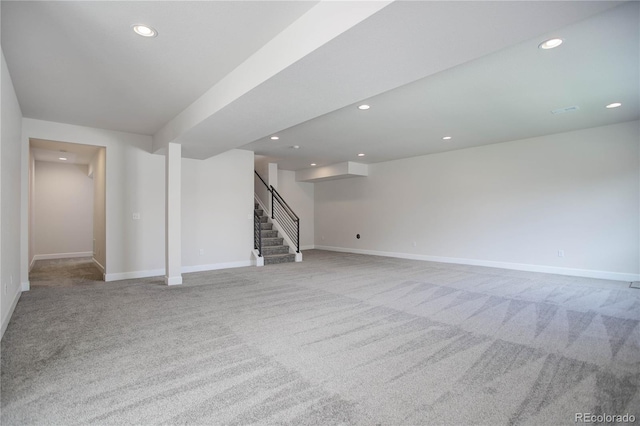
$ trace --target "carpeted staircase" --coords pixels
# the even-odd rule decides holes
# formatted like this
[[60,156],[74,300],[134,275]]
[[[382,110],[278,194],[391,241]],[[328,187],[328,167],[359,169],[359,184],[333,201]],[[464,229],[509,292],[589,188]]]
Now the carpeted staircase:
[[265,265],[272,264],[295,262],[295,254],[289,252],[289,246],[284,244],[283,238],[279,236],[279,232],[273,229],[273,224],[270,218],[264,214],[264,212],[257,203],[254,206],[256,213],[260,216],[262,241],[262,253]]

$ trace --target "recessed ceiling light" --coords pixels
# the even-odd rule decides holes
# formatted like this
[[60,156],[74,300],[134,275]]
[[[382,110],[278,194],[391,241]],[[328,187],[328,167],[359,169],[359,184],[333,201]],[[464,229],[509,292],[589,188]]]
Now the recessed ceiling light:
[[314,163],[309,164],[312,166],[316,166],[318,164]]
[[563,43],[563,40],[559,38],[554,38],[545,41],[541,43],[538,47],[545,50],[552,49],[559,46]]
[[145,37],[156,37],[158,33],[157,32],[154,28],[141,24],[136,24],[132,26],[133,31],[139,35]]
[[363,104],[358,106],[358,109],[363,110],[367,110],[371,107],[369,105]]
[[446,140],[450,140],[453,138],[450,136],[445,136],[441,139]]
[[363,153],[359,153],[358,156],[361,157],[365,156],[365,154]]
[[59,160],[65,161],[68,159],[65,157],[59,157]]
[[613,103],[606,105],[606,108],[610,109],[620,107],[622,104],[618,102],[614,102],[616,103]]
[[269,139],[274,140],[279,140],[279,137],[277,136],[271,136],[271,138]]
[[298,149],[301,147],[299,145],[295,145],[291,147],[294,149]]

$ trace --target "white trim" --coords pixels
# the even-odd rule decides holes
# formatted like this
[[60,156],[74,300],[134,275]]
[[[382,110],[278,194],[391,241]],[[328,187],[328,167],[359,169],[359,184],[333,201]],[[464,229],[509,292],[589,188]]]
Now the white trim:
[[0,340],[4,334],[12,316],[16,306],[22,293],[21,285],[17,289],[16,294],[13,296],[13,300],[7,312],[2,319],[1,329],[0,334]]
[[301,252],[303,250],[309,250],[317,248],[314,246],[316,245],[307,245],[305,246],[301,246],[300,248]]
[[136,271],[116,273],[108,273],[104,275],[104,279],[106,282],[113,281],[142,278],[163,276],[165,273],[165,268],[161,269],[141,271]]
[[168,286],[177,285],[181,285],[183,282],[181,274],[180,276],[175,276],[171,277],[165,276],[165,282]]
[[93,256],[93,252],[89,251],[90,252],[80,252],[64,253],[42,254],[34,255],[33,262],[37,260],[63,259],[68,258],[91,257]]
[[252,266],[252,260],[244,260],[246,261],[227,262],[223,263],[209,264],[202,265],[184,266],[181,269],[182,273],[187,273],[207,271],[222,269],[225,269],[243,267]]
[[253,251],[252,249],[252,258],[251,265],[253,266],[260,267],[264,266],[264,258],[263,256],[259,256],[258,250],[254,249]]
[[326,246],[316,246],[315,248],[321,250],[390,257],[406,259],[458,264],[491,267],[514,270],[574,276],[601,279],[630,282],[640,280],[640,274],[614,272],[557,267],[542,265],[525,264],[493,261],[472,259],[443,257],[402,253],[355,249]]
[[98,262],[95,258],[94,256],[92,259],[92,260],[96,266],[100,269],[103,274],[106,272],[105,267]]
[[30,291],[30,281],[26,281],[21,283],[21,288],[23,292],[28,291]]
[[29,271],[30,273],[35,264],[36,260],[35,254],[31,261],[29,265]]
[[105,267],[96,260],[95,257],[92,257],[92,260],[97,267],[99,268],[102,273],[102,277],[103,281],[106,281],[106,271]]
[[[252,260],[245,260],[243,261],[230,262],[211,264],[187,266],[182,266],[181,273],[188,273],[241,267],[252,266]],[[105,281],[113,281],[162,276],[165,276],[165,269],[157,269],[155,270],[133,271],[129,272],[105,274]],[[170,281],[179,277],[169,277]]]

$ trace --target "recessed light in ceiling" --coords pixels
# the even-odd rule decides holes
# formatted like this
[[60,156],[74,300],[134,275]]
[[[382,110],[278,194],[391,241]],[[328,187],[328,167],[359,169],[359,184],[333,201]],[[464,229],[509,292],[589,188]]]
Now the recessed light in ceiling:
[[298,149],[301,147],[299,145],[295,145],[291,147],[294,149]]
[[450,136],[445,136],[441,139],[446,140],[450,140],[453,138]]
[[312,166],[316,166],[318,164],[314,163],[309,164]]
[[68,159],[65,157],[59,157],[59,160],[65,161]]
[[359,153],[358,155],[359,157],[363,157],[366,155],[363,153]]
[[271,136],[271,138],[269,139],[274,140],[279,140],[279,137],[277,136]]
[[538,47],[545,50],[551,49],[555,48],[559,46],[563,43],[563,40],[559,38],[552,38],[541,43]]
[[363,104],[358,106],[358,109],[362,110],[366,110],[370,109],[370,106],[365,104]]
[[618,102],[614,102],[616,103],[613,103],[606,105],[606,108],[610,109],[620,107],[622,104]]
[[136,24],[132,26],[133,31],[137,34],[144,37],[156,37],[158,33],[155,29],[149,26],[141,24]]

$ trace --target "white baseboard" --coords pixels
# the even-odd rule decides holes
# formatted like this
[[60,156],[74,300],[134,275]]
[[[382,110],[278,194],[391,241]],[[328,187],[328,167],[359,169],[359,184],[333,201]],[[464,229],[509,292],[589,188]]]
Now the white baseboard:
[[0,339],[2,338],[7,327],[9,323],[22,292],[21,286],[16,287],[16,292],[13,296],[13,300],[7,312],[3,316],[1,326],[0,335]]
[[104,278],[105,282],[134,279],[152,277],[157,277],[164,276],[165,272],[165,268],[161,269],[151,270],[136,271],[116,273],[105,273]]
[[31,262],[30,262],[28,271],[31,272],[31,271],[34,266],[36,261],[36,257],[34,256],[31,260]]
[[28,291],[30,291],[30,281],[26,281],[21,283],[21,288],[23,292]]
[[222,269],[225,269],[243,267],[252,266],[252,260],[247,260],[245,261],[241,261],[221,263],[201,265],[187,266],[183,266],[181,269],[182,273],[187,273],[207,271]]
[[96,266],[100,269],[103,274],[106,272],[105,267],[97,260],[93,256],[92,260]]
[[301,252],[303,250],[309,250],[317,248],[314,246],[316,245],[307,245],[305,246],[301,246],[300,248]]
[[339,252],[380,256],[406,259],[458,264],[490,267],[514,270],[573,276],[629,282],[640,280],[640,274],[614,272],[557,267],[542,265],[524,264],[471,259],[442,257],[425,255],[367,250],[325,246],[315,246],[315,249]]
[[66,258],[93,257],[93,252],[73,252],[71,253],[62,253],[42,254],[34,255],[32,263],[38,260],[64,259]]
[[[181,273],[186,273],[208,271],[221,269],[225,269],[241,267],[252,266],[252,260],[247,260],[245,261],[241,261],[220,263],[203,265],[183,266],[181,269]],[[165,268],[161,269],[115,273],[105,274],[105,281],[113,281],[152,277],[165,276]],[[169,277],[173,279],[175,277]]]
[[183,282],[181,274],[180,276],[173,276],[171,277],[165,276],[165,284],[169,285],[167,286],[177,285],[181,285]]

